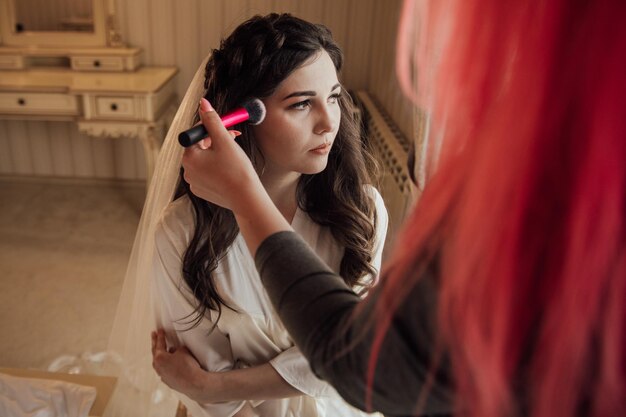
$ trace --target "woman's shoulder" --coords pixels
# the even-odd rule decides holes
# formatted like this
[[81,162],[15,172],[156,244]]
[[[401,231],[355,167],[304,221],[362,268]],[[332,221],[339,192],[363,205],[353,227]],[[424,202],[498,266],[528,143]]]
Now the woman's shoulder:
[[170,239],[173,237],[187,241],[193,231],[195,222],[192,203],[188,197],[185,195],[167,204],[167,205],[156,225],[155,232],[157,242],[161,239],[166,238]]
[[364,187],[365,192],[375,203],[377,209],[380,207],[385,208],[385,212],[386,210],[385,205],[382,196],[378,190],[374,185],[370,184],[366,184]]
[[386,231],[388,220],[388,214],[386,206],[382,196],[376,187],[370,184],[365,184],[365,192],[374,202],[376,210],[376,216],[378,220],[378,226],[384,226],[385,231]]

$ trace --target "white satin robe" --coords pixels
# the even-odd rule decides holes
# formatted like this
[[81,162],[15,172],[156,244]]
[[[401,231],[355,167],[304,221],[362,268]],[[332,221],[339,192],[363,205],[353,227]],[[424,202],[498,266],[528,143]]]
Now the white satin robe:
[[[367,415],[344,402],[331,386],[314,375],[307,362],[293,342],[276,314],[264,289],[243,237],[239,234],[216,269],[215,278],[220,295],[236,311],[223,307],[221,316],[214,331],[208,332],[217,316],[215,312],[208,312],[199,325],[188,331],[185,318],[192,317],[196,300],[181,276],[182,257],[192,236],[194,222],[192,207],[188,198],[183,197],[170,204],[157,228],[153,278],[153,291],[157,324],[164,328],[170,344],[187,346],[205,370],[216,372],[257,365],[269,362],[286,381],[306,395],[276,400],[249,401],[259,416],[276,417],[354,417]],[[291,225],[329,266],[338,273],[344,249],[335,242],[328,228],[323,228],[312,221],[306,213],[298,209]],[[243,407],[244,401],[225,402],[216,404],[199,404],[179,393],[181,400],[193,417],[230,417]],[[379,272],[388,221],[387,212],[378,190],[370,188],[376,203],[377,225],[372,266]]]

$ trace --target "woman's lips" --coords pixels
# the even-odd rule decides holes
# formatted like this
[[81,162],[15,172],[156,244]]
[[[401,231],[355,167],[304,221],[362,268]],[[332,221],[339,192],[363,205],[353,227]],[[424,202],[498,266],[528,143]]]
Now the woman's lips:
[[326,143],[324,144],[319,146],[315,148],[310,150],[310,152],[311,152],[322,155],[329,153],[330,149],[331,149],[332,143]]

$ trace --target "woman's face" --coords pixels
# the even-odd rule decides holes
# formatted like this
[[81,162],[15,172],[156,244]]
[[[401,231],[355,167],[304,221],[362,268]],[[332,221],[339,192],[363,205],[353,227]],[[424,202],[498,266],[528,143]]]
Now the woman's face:
[[328,157],[339,127],[341,113],[338,100],[341,89],[333,63],[327,52],[323,51],[315,55],[302,66],[296,70],[279,85],[274,94],[263,100],[267,111],[266,119],[259,125],[253,127],[256,143],[262,153],[265,164],[263,172],[278,175],[294,172],[306,174],[320,173],[327,165]]

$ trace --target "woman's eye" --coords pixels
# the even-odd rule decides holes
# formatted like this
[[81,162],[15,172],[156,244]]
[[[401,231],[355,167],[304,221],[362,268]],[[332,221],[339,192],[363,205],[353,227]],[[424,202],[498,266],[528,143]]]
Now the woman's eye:
[[341,94],[337,93],[330,96],[328,101],[330,102],[328,103],[333,103],[333,104],[338,102]]
[[309,107],[310,105],[310,100],[305,100],[298,102],[291,105],[290,108],[293,109],[299,110],[303,110]]

